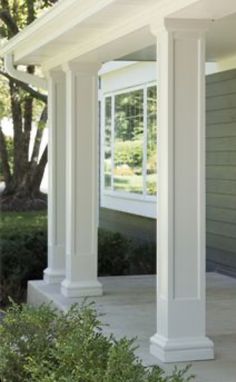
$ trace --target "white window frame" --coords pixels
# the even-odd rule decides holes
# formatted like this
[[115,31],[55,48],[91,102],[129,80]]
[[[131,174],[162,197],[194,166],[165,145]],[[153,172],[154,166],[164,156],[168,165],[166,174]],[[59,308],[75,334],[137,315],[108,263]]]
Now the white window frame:
[[[147,171],[147,135],[148,131],[147,126],[147,89],[156,85],[156,81],[150,81],[137,86],[133,86],[109,92],[103,93],[101,99],[101,126],[100,133],[101,135],[100,140],[101,144],[100,167],[101,203],[101,207],[120,211],[147,217],[156,218],[157,214],[156,208],[157,206],[157,196],[147,195],[147,185],[146,181]],[[111,127],[111,148],[112,172],[114,167],[114,143],[115,121],[115,96],[135,91],[137,90],[143,90],[144,97],[143,102],[144,107],[143,108],[144,115],[143,116],[144,129],[143,134],[143,161],[142,165],[143,179],[143,193],[141,194],[127,192],[117,191],[113,189],[114,184],[112,175],[111,179],[111,184],[112,190],[105,189],[104,174],[105,140],[105,99],[111,97],[112,110]]]

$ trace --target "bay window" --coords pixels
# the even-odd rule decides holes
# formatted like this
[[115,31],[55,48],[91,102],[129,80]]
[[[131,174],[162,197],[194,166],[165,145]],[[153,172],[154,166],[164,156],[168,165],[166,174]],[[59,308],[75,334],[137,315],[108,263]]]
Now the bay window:
[[[156,161],[157,155],[157,94],[155,84],[146,84],[141,87],[129,89],[104,95],[102,105],[102,139],[101,172],[102,185],[101,196],[102,206],[121,210],[146,216],[155,215],[155,209],[154,205],[156,200],[157,184],[157,165]],[[141,203],[138,209],[136,208],[138,200]],[[152,207],[154,212],[149,215]],[[113,199],[109,204],[109,197]],[[132,205],[132,201],[137,201]],[[115,202],[119,199],[118,204]]]

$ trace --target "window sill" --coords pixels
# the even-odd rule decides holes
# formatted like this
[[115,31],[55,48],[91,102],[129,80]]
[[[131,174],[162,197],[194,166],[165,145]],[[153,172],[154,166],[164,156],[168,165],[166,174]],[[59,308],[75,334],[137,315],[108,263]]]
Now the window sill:
[[115,192],[104,192],[101,196],[101,207],[124,212],[136,215],[141,216],[147,217],[155,219],[157,215],[157,208],[156,198],[151,196],[144,197],[143,195],[138,195],[125,193]]

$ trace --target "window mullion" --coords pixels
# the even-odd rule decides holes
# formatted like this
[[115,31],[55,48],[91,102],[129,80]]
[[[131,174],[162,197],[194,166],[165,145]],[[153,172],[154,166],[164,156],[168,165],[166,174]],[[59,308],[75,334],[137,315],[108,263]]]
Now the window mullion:
[[116,96],[112,95],[112,102],[111,121],[111,188],[113,192],[114,190],[114,162],[115,138],[115,97]]
[[144,89],[143,109],[143,162],[142,167],[143,167],[142,171],[143,177],[143,193],[146,198],[147,192],[147,132],[148,134],[147,129],[147,86],[145,86]]
[[101,145],[100,150],[100,186],[101,194],[104,193],[105,187],[105,171],[104,167],[105,155],[105,105],[106,105],[105,101],[105,97],[102,97],[100,108],[101,112],[100,129],[100,139]]

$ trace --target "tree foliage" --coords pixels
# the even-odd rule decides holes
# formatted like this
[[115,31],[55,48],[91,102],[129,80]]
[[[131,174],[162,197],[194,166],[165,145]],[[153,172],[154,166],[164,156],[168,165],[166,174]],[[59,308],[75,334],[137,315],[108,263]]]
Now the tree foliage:
[[[43,134],[47,119],[47,97],[39,88],[38,90],[22,82],[11,77],[5,72],[3,60],[0,61],[0,156],[3,175],[6,187],[1,199],[3,209],[10,209],[41,208],[46,206],[46,199],[40,192],[40,186],[47,161],[47,146],[40,156],[40,147]],[[54,4],[58,0],[0,0],[0,30],[1,38],[7,40],[13,37],[28,25],[34,21],[43,11]],[[6,116],[11,117],[13,124],[13,166],[10,166],[9,152],[7,148],[7,139],[3,132],[1,125],[1,119]],[[34,141],[32,152],[30,156],[30,143],[33,124],[37,125],[37,130]],[[24,70],[33,75],[38,69],[31,65],[27,66],[21,66],[20,70]]]

